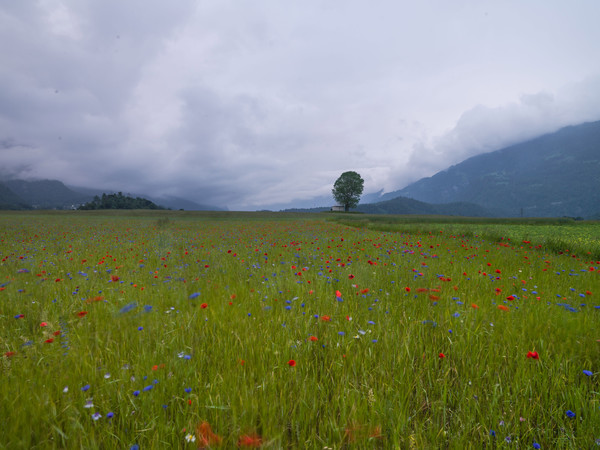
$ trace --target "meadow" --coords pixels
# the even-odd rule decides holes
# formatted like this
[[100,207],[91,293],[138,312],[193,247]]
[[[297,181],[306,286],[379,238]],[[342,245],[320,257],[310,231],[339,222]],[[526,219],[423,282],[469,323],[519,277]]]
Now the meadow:
[[296,448],[321,449],[364,448],[593,448],[600,444],[600,259],[598,253],[599,223],[542,223],[508,222],[464,223],[442,218],[379,219],[365,216],[314,214],[131,212],[2,213],[0,222],[0,448],[115,448],[138,449],[187,448]]

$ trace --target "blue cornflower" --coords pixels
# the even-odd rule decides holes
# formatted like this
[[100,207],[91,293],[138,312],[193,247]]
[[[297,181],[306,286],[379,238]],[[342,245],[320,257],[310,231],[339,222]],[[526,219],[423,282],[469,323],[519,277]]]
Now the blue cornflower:
[[576,416],[576,415],[573,411],[569,410],[567,410],[566,413],[567,417],[571,418],[575,418]]
[[199,296],[200,294],[200,292],[194,292],[196,293],[192,293],[189,297],[189,299],[193,299]]
[[190,393],[192,389],[190,388],[186,388],[184,389],[186,393]]
[[496,434],[494,430],[490,430],[489,436],[490,435],[492,437],[496,437]]
[[108,412],[110,413],[107,413],[106,417],[110,419],[111,418],[115,415],[114,414],[113,412]]
[[90,389],[90,385],[88,384],[84,386],[80,389],[85,392],[86,391]]
[[138,331],[142,331],[143,329],[142,325],[141,327],[140,325],[138,328]]
[[119,310],[119,313],[122,314],[126,313],[130,311],[131,311],[137,307],[137,303],[135,302],[133,302],[126,305]]
[[139,397],[140,392],[139,390],[135,390],[133,393],[133,395],[137,397],[138,395]]
[[154,385],[149,385],[143,388],[144,393],[145,392],[147,392],[153,389]]
[[540,449],[541,447],[542,446],[538,443],[534,441],[533,444],[533,448],[536,449]]
[[588,376],[590,376],[594,374],[590,371],[588,370],[583,370],[583,373]]

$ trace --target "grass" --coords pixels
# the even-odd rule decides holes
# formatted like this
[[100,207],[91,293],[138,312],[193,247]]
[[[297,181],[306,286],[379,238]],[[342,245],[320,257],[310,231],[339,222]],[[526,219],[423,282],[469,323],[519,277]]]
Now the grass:
[[[598,330],[600,323],[600,263],[583,249],[575,254],[576,233],[596,230],[594,223],[463,223],[425,218],[384,223],[368,216],[158,212],[65,213],[15,213],[0,215],[0,352],[0,415],[2,422],[0,448],[194,448],[202,445],[225,448],[260,445],[266,448],[471,448],[531,447],[536,442],[543,448],[591,448],[600,437]],[[549,227],[559,227],[570,251],[561,254],[545,246]],[[485,238],[486,229],[497,237]]]
[[519,243],[532,244],[551,252],[580,255],[593,259],[600,259],[600,221],[579,221],[569,218],[508,218],[500,219],[430,216],[411,216],[377,215],[351,216],[338,215],[333,220],[338,223],[382,231],[400,231],[414,233],[436,233],[443,229],[447,233],[471,238],[478,237],[499,242],[504,241],[511,241]]

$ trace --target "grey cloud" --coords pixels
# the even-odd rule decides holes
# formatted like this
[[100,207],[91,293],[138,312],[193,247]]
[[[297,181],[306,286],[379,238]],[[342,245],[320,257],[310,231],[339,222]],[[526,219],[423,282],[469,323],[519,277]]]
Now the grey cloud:
[[545,91],[534,94],[524,94],[516,101],[497,107],[488,107],[479,105],[463,113],[452,130],[436,138],[427,145],[420,143],[416,144],[411,155],[409,165],[418,174],[416,179],[429,175],[477,154],[492,151],[554,131],[562,127],[600,119],[600,77],[590,77],[580,82],[561,87],[554,93]]
[[570,123],[600,118],[599,60],[593,57],[600,34],[594,20],[600,7],[585,0],[576,8],[556,2],[483,4],[479,2],[384,2],[367,6],[359,0],[308,3],[256,2],[248,4],[231,0],[204,2],[45,0],[38,2],[4,2],[0,7],[0,143],[0,175],[60,179],[71,184],[155,195],[176,195],[237,209],[259,209],[263,206],[330,196],[332,182],[345,170],[357,170],[364,176],[367,192],[396,189],[474,154],[494,149]]

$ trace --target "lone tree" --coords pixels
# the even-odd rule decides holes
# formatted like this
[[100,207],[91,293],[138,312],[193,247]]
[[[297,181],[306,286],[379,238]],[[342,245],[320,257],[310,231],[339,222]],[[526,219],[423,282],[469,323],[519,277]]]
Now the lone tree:
[[333,197],[339,204],[344,206],[345,211],[349,211],[349,209],[357,206],[361,195],[363,191],[364,180],[362,178],[357,172],[352,171],[348,171],[343,173],[336,181],[332,190]]

